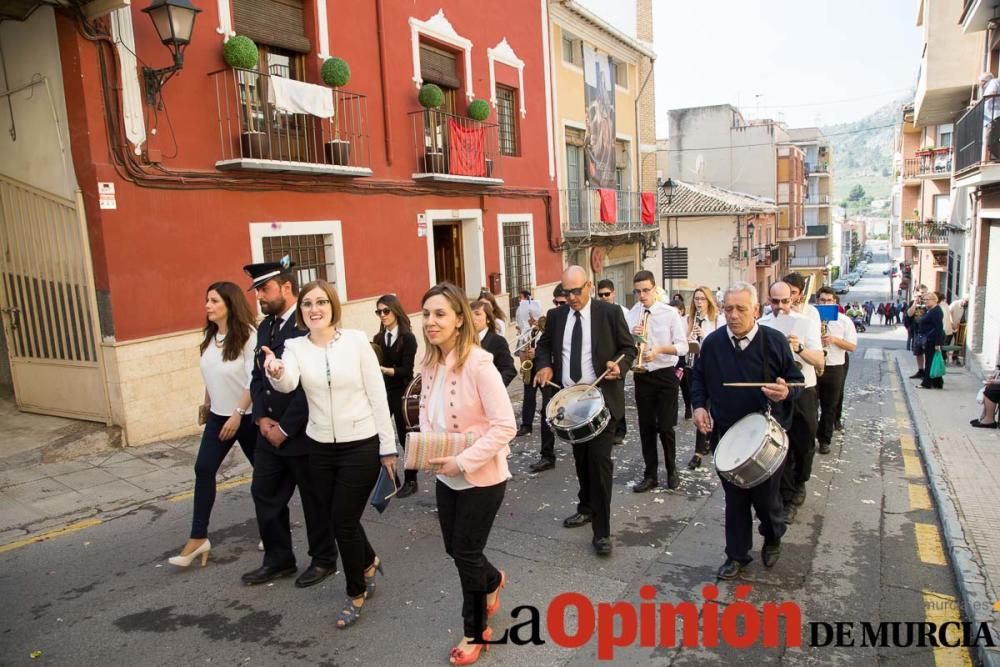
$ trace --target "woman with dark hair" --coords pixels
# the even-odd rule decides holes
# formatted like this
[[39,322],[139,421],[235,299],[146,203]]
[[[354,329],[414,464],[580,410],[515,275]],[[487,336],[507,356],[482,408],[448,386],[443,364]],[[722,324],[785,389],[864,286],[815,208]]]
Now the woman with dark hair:
[[200,369],[206,386],[204,403],[200,412],[205,425],[195,464],[194,508],[190,536],[179,555],[169,558],[170,564],[186,568],[200,554],[202,567],[206,564],[211,545],[207,537],[209,521],[216,495],[216,476],[221,464],[236,441],[252,465],[257,432],[249,410],[251,402],[249,387],[254,360],[255,332],[252,313],[241,289],[231,282],[216,282],[207,288],[205,306],[206,318],[200,350]]
[[923,295],[923,306],[927,309],[916,324],[913,348],[915,355],[921,355],[924,363],[924,369],[919,387],[943,389],[943,378],[930,378],[930,369],[935,353],[944,343],[943,312],[938,306],[940,302],[940,293],[929,291]]
[[484,300],[490,303],[493,313],[493,318],[494,324],[490,327],[501,337],[505,337],[507,328],[507,316],[499,305],[491,291],[484,287],[479,296],[479,300]]
[[[688,335],[690,348],[695,350],[696,344],[698,351],[705,337],[718,328],[726,326],[725,316],[721,313],[716,302],[714,293],[708,287],[700,286],[694,290],[692,297],[692,304],[688,314]],[[702,458],[711,451],[710,436],[696,429],[695,451],[687,467],[690,471],[700,467]],[[692,369],[699,352],[689,353],[687,361],[687,369]],[[689,374],[686,369],[685,378]]]
[[[417,341],[411,329],[410,321],[398,298],[392,294],[385,294],[378,300],[375,311],[380,321],[379,331],[372,341],[382,349],[382,361],[381,370],[385,385],[390,412],[393,418],[400,446],[404,447],[406,430],[404,398],[405,391],[412,380],[417,346]],[[405,470],[404,475],[404,482],[397,493],[397,497],[404,498],[418,491],[417,470]]]
[[506,387],[516,377],[517,373],[507,340],[498,334],[496,330],[492,307],[489,301],[485,299],[481,299],[471,304],[472,320],[481,347],[493,355],[493,363],[500,373]]
[[336,290],[323,279],[306,284],[298,294],[297,325],[309,331],[309,335],[286,340],[282,360],[265,347],[265,369],[274,388],[287,394],[301,384],[308,403],[310,418],[305,432],[310,442],[309,477],[320,519],[331,525],[343,562],[348,599],[335,621],[340,630],[358,622],[365,602],[375,591],[375,573],[381,571],[381,562],[367,539],[360,521],[382,466],[394,476],[397,452],[385,390],[376,356],[365,334],[361,331],[340,329],[341,306]]
[[443,283],[429,289],[423,297],[423,331],[426,349],[421,370],[423,379],[420,406],[420,430],[424,432],[473,434],[475,441],[458,455],[431,459],[430,463],[437,474],[436,494],[439,520],[446,551],[454,560],[460,576],[462,595],[463,637],[450,653],[450,663],[466,666],[476,661],[484,644],[472,644],[475,638],[490,638],[492,634],[485,622],[499,610],[501,592],[507,577],[488,561],[484,552],[493,523],[503,500],[507,481],[511,476],[508,468],[509,442],[515,437],[516,427],[513,410],[505,386],[489,354],[479,346],[472,322],[473,316],[464,293],[451,283]]

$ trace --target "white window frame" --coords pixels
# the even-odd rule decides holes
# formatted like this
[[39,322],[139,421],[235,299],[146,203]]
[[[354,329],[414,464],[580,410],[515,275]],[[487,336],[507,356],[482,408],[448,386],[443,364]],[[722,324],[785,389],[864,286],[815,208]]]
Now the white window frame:
[[[580,73],[583,74],[582,59],[582,46],[583,40],[575,36],[564,28],[561,28],[560,53],[560,60],[563,66]],[[580,55],[581,59],[581,64],[577,64],[571,60],[566,60],[563,46],[565,41],[569,41],[581,47]]]
[[464,57],[465,81],[466,96],[470,102],[474,99],[471,52],[473,44],[471,40],[458,34],[442,10],[424,22],[411,16],[408,20],[411,32],[411,43],[413,66],[413,80],[418,91],[423,84],[420,63],[420,39],[421,35],[433,40],[447,44],[463,51]]
[[501,289],[506,285],[507,268],[504,247],[504,241],[503,228],[505,223],[526,223],[528,230],[529,255],[531,259],[529,266],[529,278],[532,288],[537,287],[537,274],[534,231],[534,219],[532,213],[516,213],[512,214],[497,214],[498,245],[500,280]]
[[[628,93],[630,89],[630,80],[629,82],[630,67],[628,62],[621,60],[612,57],[612,61],[615,72],[615,88],[621,92]],[[622,85],[621,81],[617,75],[619,66],[624,67],[626,75],[624,79],[624,85]]]
[[348,300],[341,220],[329,220],[325,221],[265,222],[249,223],[252,262],[257,263],[264,261],[263,237],[317,235],[324,235],[325,244],[331,248],[333,256],[334,272],[336,276],[336,287],[339,299],[345,304]]
[[489,63],[490,85],[491,96],[490,101],[495,110],[497,106],[495,63],[499,62],[514,68],[518,71],[518,92],[520,112],[522,119],[526,116],[524,81],[524,61],[518,57],[505,37],[494,47],[486,49]]
[[426,236],[427,243],[428,287],[436,285],[436,262],[434,254],[434,224],[438,221],[458,221],[462,223],[463,262],[466,296],[473,297],[478,295],[482,286],[487,285],[486,280],[483,215],[482,209],[430,209],[425,211],[428,232]]

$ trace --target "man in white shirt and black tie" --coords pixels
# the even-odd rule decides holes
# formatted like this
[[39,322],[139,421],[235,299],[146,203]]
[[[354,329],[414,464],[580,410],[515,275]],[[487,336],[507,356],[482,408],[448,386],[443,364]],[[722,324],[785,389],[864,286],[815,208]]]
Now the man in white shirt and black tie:
[[680,358],[688,353],[687,326],[676,309],[657,300],[655,278],[651,271],[643,270],[636,274],[633,281],[633,293],[638,301],[629,312],[627,321],[632,333],[639,338],[643,355],[634,373],[635,393],[642,451],[645,466],[642,480],[633,487],[633,491],[639,493],[651,490],[658,485],[658,468],[657,435],[663,448],[668,488],[675,489],[680,485],[676,465],[676,443],[675,430],[677,418],[679,380],[677,365]]
[[[612,280],[608,279],[603,279],[597,282],[597,294],[599,299],[608,303],[617,303],[615,286]],[[617,422],[614,440],[614,445],[619,445],[623,443],[627,434],[627,419],[622,419]],[[618,304],[627,320],[629,311],[624,305]]]

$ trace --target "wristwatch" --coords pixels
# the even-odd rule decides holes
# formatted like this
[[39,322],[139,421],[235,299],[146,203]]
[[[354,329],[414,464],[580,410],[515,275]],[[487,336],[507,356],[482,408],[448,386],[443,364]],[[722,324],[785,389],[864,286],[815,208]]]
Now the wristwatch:
[[242,417],[246,415],[248,411],[249,410],[245,409],[237,407],[235,410],[235,414],[236,414]]
[[799,342],[798,346],[797,353],[800,354],[803,352],[804,348],[803,344]]

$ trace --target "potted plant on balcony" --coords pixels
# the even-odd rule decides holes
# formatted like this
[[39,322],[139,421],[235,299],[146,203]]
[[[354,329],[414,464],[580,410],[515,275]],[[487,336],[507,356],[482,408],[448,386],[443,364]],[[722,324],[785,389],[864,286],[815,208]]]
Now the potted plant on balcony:
[[[330,57],[325,60],[321,69],[321,79],[333,89],[335,115],[338,109],[337,103],[338,89],[346,85],[350,79],[351,73],[348,63],[343,59],[336,57]],[[327,162],[334,165],[342,166],[350,164],[350,140],[341,138],[339,119],[335,116],[333,120],[333,139],[325,143],[325,154]]]
[[935,146],[931,143],[920,148],[919,150],[915,151],[915,156],[924,156],[929,155],[935,150]]
[[[483,122],[487,120],[490,114],[490,109],[489,105],[485,100],[479,99],[475,99],[468,105],[467,112],[468,117],[473,120],[479,122]],[[493,174],[493,159],[489,156],[485,156],[485,174],[487,178],[491,178]]]
[[444,93],[440,87],[431,83],[422,85],[418,95],[418,101],[425,110],[425,132],[430,132],[431,141],[429,146],[425,140],[424,165],[424,172],[429,173],[446,173],[447,170],[443,142],[437,143],[435,133],[440,123],[436,116],[436,110],[440,108],[444,102]]
[[255,106],[255,98],[260,88],[255,70],[259,59],[259,51],[253,40],[246,36],[236,35],[224,43],[223,56],[225,63],[231,68],[244,71],[236,75],[236,81],[242,83],[240,100],[245,122],[244,128],[241,134],[241,156],[267,159],[270,155],[267,133],[256,129]]

